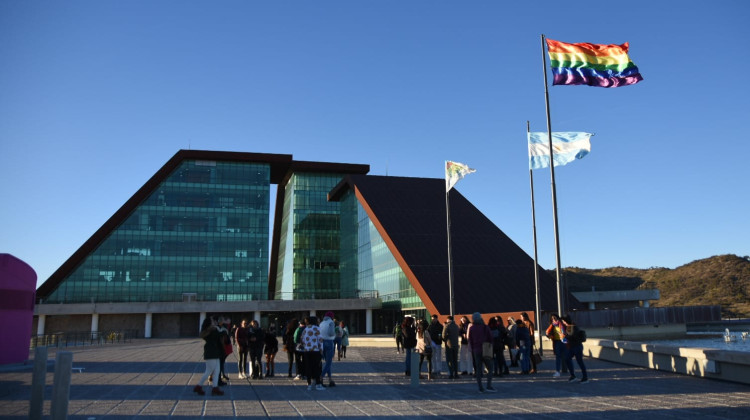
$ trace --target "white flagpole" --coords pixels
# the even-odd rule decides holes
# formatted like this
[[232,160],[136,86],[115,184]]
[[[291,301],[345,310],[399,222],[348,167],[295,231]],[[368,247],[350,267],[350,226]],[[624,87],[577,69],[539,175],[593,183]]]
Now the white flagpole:
[[545,93],[546,115],[547,122],[550,158],[551,188],[552,193],[553,215],[553,222],[555,239],[556,261],[557,296],[558,304],[558,312],[559,316],[564,316],[565,312],[563,293],[564,288],[562,284],[558,226],[557,205],[554,165],[554,151],[552,145],[552,133],[549,100],[547,74],[546,67],[545,44],[545,38],[542,33],[541,39]]
[[[537,239],[535,217],[534,182],[533,184],[533,171],[530,167],[529,171],[530,177],[531,196],[532,218],[533,236],[534,258],[535,301],[535,318],[536,330],[539,334],[540,340],[541,340],[540,326],[541,312],[539,290],[538,258],[537,243]],[[536,348],[540,355],[543,355],[543,350],[541,344]],[[527,120],[527,138],[530,131],[529,122]]]
[[447,227],[447,237],[448,259],[448,271],[449,289],[450,315],[455,315],[454,310],[454,291],[453,282],[452,261],[451,238],[450,222],[449,203],[449,194],[450,190],[448,189],[446,192],[446,205]]

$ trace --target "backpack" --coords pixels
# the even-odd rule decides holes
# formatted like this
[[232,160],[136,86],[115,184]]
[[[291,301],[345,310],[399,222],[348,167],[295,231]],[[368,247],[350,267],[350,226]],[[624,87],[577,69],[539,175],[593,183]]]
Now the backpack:
[[578,328],[575,334],[575,338],[581,343],[586,342],[587,338],[587,334],[586,334],[585,330]]
[[296,350],[299,351],[304,351],[304,347],[302,342],[302,338],[304,334],[304,331],[305,327],[298,327],[294,335],[294,339],[296,346]]
[[514,342],[513,338],[509,333],[507,329],[503,326],[499,326],[498,329],[500,330],[500,334],[502,341],[502,343],[510,348],[514,346]]

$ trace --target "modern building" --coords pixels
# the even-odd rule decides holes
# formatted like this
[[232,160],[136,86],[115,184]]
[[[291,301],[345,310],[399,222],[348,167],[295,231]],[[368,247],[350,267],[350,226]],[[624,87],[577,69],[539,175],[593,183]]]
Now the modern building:
[[[297,161],[290,155],[180,150],[59,268],[37,291],[34,322],[37,334],[65,331],[137,330],[145,337],[195,336],[204,316],[216,314],[259,319],[263,325],[281,325],[290,318],[330,310],[347,323],[352,333],[390,333],[394,323],[405,315],[450,314],[450,291],[448,273],[445,185],[443,179],[369,176],[369,165]],[[455,314],[533,312],[536,304],[534,261],[454,188],[449,195]],[[539,268],[540,302],[543,309],[552,310],[556,303],[555,281]],[[271,186],[276,184],[275,205],[271,214]]]

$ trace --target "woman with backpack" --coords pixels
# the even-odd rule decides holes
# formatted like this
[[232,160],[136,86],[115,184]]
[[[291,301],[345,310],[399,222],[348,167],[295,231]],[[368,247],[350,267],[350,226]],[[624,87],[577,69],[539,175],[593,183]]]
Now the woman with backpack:
[[574,356],[581,371],[582,377],[580,383],[588,383],[587,371],[583,361],[583,341],[585,341],[585,333],[573,322],[568,315],[561,320],[565,326],[567,338],[567,349],[566,364],[570,373],[569,382],[573,382],[577,380],[574,371],[572,360]]

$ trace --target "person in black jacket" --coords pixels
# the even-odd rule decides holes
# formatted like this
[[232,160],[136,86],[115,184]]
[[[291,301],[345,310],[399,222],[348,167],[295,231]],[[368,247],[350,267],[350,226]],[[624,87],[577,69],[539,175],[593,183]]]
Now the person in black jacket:
[[278,351],[278,340],[276,337],[275,328],[271,327],[265,334],[264,341],[264,351],[266,359],[266,377],[273,377],[275,369],[275,356]]
[[262,362],[265,334],[265,333],[256,320],[252,320],[250,326],[248,333],[250,358],[252,371],[251,378],[254,379],[263,379],[262,368]]
[[242,319],[240,327],[236,328],[234,335],[238,353],[238,372],[239,370],[238,379],[244,379],[247,377],[248,369],[248,360],[247,360],[249,349],[249,334],[248,323],[246,319]]
[[577,380],[574,371],[572,360],[574,356],[582,374],[581,383],[587,383],[588,381],[587,371],[583,361],[583,345],[581,339],[581,330],[572,320],[568,315],[560,319],[565,327],[567,340],[566,345],[568,349],[566,359],[565,361],[570,373],[569,382],[573,382]]
[[224,393],[219,387],[219,364],[221,353],[224,352],[219,331],[217,326],[218,324],[216,317],[209,317],[204,320],[201,328],[200,337],[205,341],[204,346],[204,358],[206,366],[205,371],[198,384],[192,390],[200,395],[206,395],[202,385],[205,383],[209,376],[212,376],[213,381],[212,395],[224,395]]
[[[294,334],[296,330],[298,323],[297,319],[291,319],[287,324],[282,340],[284,350],[287,354],[288,362],[288,377],[290,378],[294,377],[292,373],[295,361],[296,356],[295,351],[296,344],[294,338]],[[298,370],[297,374],[299,374],[299,366]]]
[[431,322],[427,328],[432,342],[431,344],[432,348],[432,374],[434,378],[441,374],[442,360],[442,335],[443,327],[440,323],[437,315],[432,315]]
[[404,338],[403,347],[406,354],[405,361],[405,375],[408,376],[411,374],[411,359],[413,351],[417,344],[417,340],[415,320],[414,317],[406,316],[402,323],[402,334]]

